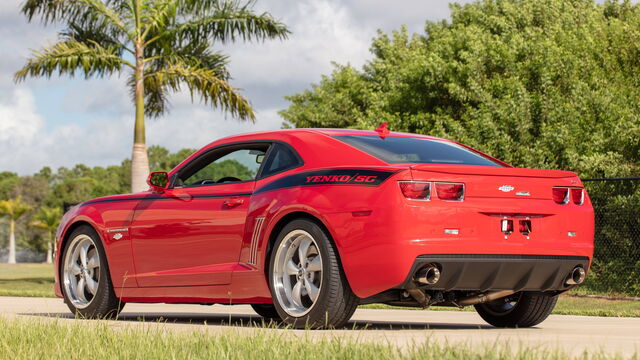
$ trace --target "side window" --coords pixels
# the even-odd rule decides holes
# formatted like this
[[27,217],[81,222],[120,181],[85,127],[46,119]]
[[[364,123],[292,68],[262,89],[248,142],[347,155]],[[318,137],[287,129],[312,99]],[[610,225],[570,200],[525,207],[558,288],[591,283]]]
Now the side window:
[[281,144],[275,144],[273,149],[266,160],[265,164],[260,177],[267,177],[272,175],[295,167],[302,163],[289,147]]
[[215,151],[196,160],[196,163],[186,168],[184,172],[180,174],[176,186],[179,187],[189,187],[238,182],[254,180],[263,161],[269,145],[253,145],[244,147],[235,147],[230,150]]

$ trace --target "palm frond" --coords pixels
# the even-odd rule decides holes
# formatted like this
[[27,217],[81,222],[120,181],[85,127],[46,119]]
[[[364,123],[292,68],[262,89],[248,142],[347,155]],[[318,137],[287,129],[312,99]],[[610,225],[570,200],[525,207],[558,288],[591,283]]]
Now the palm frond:
[[92,47],[97,44],[103,47],[110,47],[115,48],[118,56],[122,56],[123,52],[125,51],[133,55],[134,53],[132,49],[126,46],[126,43],[118,39],[118,34],[115,34],[101,24],[80,24],[71,22],[68,27],[60,32],[60,38],[64,41],[74,41],[82,43]]
[[[144,76],[144,87],[145,115],[156,118],[162,115],[168,111],[170,107],[170,102],[168,98],[168,89],[166,84],[160,78],[149,75]],[[135,77],[132,73],[127,82],[132,100],[135,101]],[[148,71],[146,72],[149,74],[152,72]]]
[[208,69],[197,66],[190,66],[184,63],[175,63],[169,65],[149,77],[155,77],[158,82],[163,84],[165,88],[174,91],[179,91],[183,85],[187,87],[192,98],[199,96],[203,102],[222,109],[243,120],[255,120],[255,116],[248,100],[238,93],[238,89],[233,88],[228,82],[217,77],[216,75],[219,70],[213,69]]
[[26,0],[21,9],[21,12],[26,15],[28,20],[31,21],[34,16],[39,15],[45,24],[59,20],[63,18],[70,7],[75,5],[66,0]]
[[159,42],[145,48],[145,66],[154,71],[160,70],[167,65],[178,63],[184,63],[190,66],[196,66],[208,69],[215,70],[218,78],[225,80],[229,80],[229,75],[227,70],[228,56],[221,53],[212,51],[208,43],[191,42],[180,47],[173,46],[169,43]]
[[[169,67],[174,64],[180,63],[192,68],[206,69],[211,70],[218,79],[225,81],[229,80],[229,74],[227,69],[228,57],[221,53],[212,51],[207,43],[196,43],[192,44],[188,44],[180,48],[146,48],[144,88],[145,86],[145,114],[153,117],[157,117],[169,110],[170,104],[168,97],[168,92],[172,89],[178,88],[180,85],[174,82],[179,80],[174,77],[160,77],[154,76],[155,73]],[[132,100],[135,96],[135,80],[132,75],[128,81],[131,92]]]
[[[39,15],[45,23],[48,23],[63,20],[69,23],[88,24],[97,24],[104,30],[108,30],[111,35],[118,34],[126,36],[130,39],[134,39],[135,34],[120,15],[123,13],[118,11],[121,4],[122,0],[110,0],[106,2],[101,0],[27,0],[24,4],[21,10],[27,17],[30,22],[34,16]],[[119,6],[115,9],[111,6]]]
[[35,214],[34,219],[30,224],[31,226],[45,230],[51,231],[55,231],[59,224],[62,216],[62,212],[59,207],[51,208],[52,207],[42,206],[39,211]]
[[119,49],[113,46],[108,46],[104,47],[94,42],[88,44],[70,40],[57,43],[50,48],[39,51],[34,51],[31,57],[27,60],[27,64],[14,75],[14,79],[18,82],[23,80],[28,76],[36,77],[41,76],[50,77],[53,73],[74,75],[78,71],[83,72],[85,77],[98,76],[102,76],[120,71],[123,66],[135,67],[130,63],[119,57],[118,53]]
[[135,31],[129,27],[127,25],[120,16],[122,14],[111,8],[104,1],[98,0],[71,0],[85,6],[80,7],[80,10],[73,14],[70,20],[74,22],[81,20],[81,23],[88,23],[95,22],[104,26],[112,27],[117,29],[128,36],[131,41],[135,38]]
[[17,198],[13,199],[5,200],[0,201],[0,216],[8,216],[11,220],[16,220],[26,213],[32,210],[31,206],[23,202],[21,198]]
[[[223,43],[235,41],[239,39],[246,41],[260,41],[277,38],[285,40],[290,32],[284,24],[276,20],[269,13],[255,14],[252,10],[252,2],[242,4],[236,1],[216,1],[212,6],[210,1],[209,6],[194,4],[195,7],[202,10],[187,17],[185,22],[173,24],[162,32],[148,40],[147,45],[160,39],[171,41],[175,44],[183,44],[191,42],[219,41]],[[185,9],[178,8],[178,12]]]
[[150,34],[155,34],[163,32],[167,28],[175,21],[177,4],[173,1],[168,0],[158,1],[146,4],[141,21],[144,27],[142,38],[148,38]]

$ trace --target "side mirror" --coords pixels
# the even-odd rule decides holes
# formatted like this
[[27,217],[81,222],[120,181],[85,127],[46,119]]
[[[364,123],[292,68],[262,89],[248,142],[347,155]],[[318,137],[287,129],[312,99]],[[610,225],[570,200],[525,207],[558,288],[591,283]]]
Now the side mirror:
[[265,157],[265,154],[261,154],[256,156],[256,163],[261,164],[262,164],[263,161]]
[[169,174],[165,171],[155,171],[150,173],[148,177],[147,182],[151,187],[155,191],[159,191],[161,192],[167,189],[169,185]]

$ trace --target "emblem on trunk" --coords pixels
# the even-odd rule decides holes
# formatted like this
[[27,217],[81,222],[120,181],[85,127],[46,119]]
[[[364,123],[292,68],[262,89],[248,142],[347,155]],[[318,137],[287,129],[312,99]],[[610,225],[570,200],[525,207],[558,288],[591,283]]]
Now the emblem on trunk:
[[518,191],[517,193],[516,191],[516,195],[521,196],[530,196],[530,193],[525,191]]
[[513,186],[508,185],[504,185],[500,187],[497,189],[504,192],[509,192],[515,189]]

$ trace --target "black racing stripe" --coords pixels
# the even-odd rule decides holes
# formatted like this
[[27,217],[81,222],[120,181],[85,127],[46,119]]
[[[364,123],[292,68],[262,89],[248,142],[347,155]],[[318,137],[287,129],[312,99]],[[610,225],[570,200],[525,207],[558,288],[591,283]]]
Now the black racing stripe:
[[321,185],[342,186],[360,186],[377,187],[397,171],[389,171],[365,169],[325,169],[323,170],[316,170],[299,173],[284,177],[269,183],[254,192],[256,194],[279,189],[289,188],[303,186],[317,186]]
[[82,206],[98,203],[114,202],[131,201],[154,200],[175,200],[196,199],[215,198],[238,197],[250,196],[253,193],[230,193],[228,194],[207,194],[203,195],[183,196],[164,196],[152,195],[144,197],[137,197],[117,199],[90,200],[79,205]]

